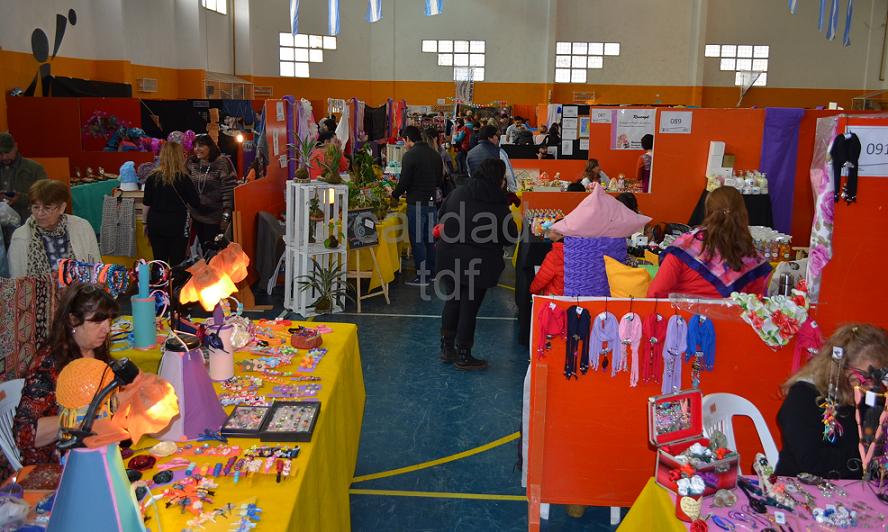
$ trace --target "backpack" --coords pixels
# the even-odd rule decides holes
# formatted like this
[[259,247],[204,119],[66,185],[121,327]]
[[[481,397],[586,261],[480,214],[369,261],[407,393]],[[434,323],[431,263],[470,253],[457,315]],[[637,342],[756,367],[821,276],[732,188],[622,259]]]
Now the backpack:
[[461,142],[461,150],[467,152],[471,147],[471,141],[473,134],[473,130],[465,125],[462,129],[463,133],[464,131],[464,136]]

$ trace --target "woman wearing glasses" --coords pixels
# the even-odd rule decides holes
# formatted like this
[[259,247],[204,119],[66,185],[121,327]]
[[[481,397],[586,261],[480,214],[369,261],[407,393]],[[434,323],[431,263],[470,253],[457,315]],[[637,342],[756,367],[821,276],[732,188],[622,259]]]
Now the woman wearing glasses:
[[73,258],[80,261],[96,262],[102,259],[95,233],[91,225],[85,219],[64,213],[70,201],[70,192],[66,184],[54,180],[44,179],[36,182],[29,188],[29,197],[31,201],[31,215],[20,228],[13,233],[9,248],[9,267],[11,277],[40,276],[56,271],[58,259]]

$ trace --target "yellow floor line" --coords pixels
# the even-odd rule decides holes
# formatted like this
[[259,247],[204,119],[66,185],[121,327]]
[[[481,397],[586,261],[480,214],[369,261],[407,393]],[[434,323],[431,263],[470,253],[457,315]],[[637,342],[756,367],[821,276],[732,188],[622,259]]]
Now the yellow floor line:
[[350,489],[349,493],[353,495],[368,495],[389,496],[412,497],[442,498],[505,501],[527,502],[526,496],[520,495],[486,494],[445,492],[435,492],[413,491],[361,489]]
[[488,443],[456,454],[417,464],[400,468],[372,474],[364,475],[353,478],[352,483],[356,483],[365,481],[394,476],[427,468],[458,460],[467,457],[486,451],[505,444],[520,438],[520,432],[516,432]]
[[496,286],[513,291],[515,291],[515,287],[503,284],[499,284]]

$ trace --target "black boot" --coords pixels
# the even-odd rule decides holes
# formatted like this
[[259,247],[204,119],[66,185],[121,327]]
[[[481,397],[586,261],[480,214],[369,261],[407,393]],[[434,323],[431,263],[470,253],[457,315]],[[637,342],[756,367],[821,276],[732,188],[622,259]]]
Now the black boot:
[[481,370],[486,369],[488,365],[486,361],[472,357],[470,348],[457,347],[457,359],[455,363],[455,368],[462,370]]
[[441,336],[441,349],[439,357],[443,363],[448,364],[455,362],[457,359],[457,352],[454,345],[454,337]]

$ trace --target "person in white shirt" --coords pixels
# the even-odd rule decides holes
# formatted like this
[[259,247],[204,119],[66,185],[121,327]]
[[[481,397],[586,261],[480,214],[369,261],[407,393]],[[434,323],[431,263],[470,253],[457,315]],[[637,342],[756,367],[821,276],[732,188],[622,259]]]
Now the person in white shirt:
[[596,182],[600,183],[602,187],[607,188],[610,181],[610,179],[601,168],[597,159],[590,159],[587,164],[582,177],[581,182],[587,189],[591,188],[592,184]]
[[541,125],[539,129],[537,134],[533,137],[535,145],[539,145],[543,144],[548,133],[546,125]]

